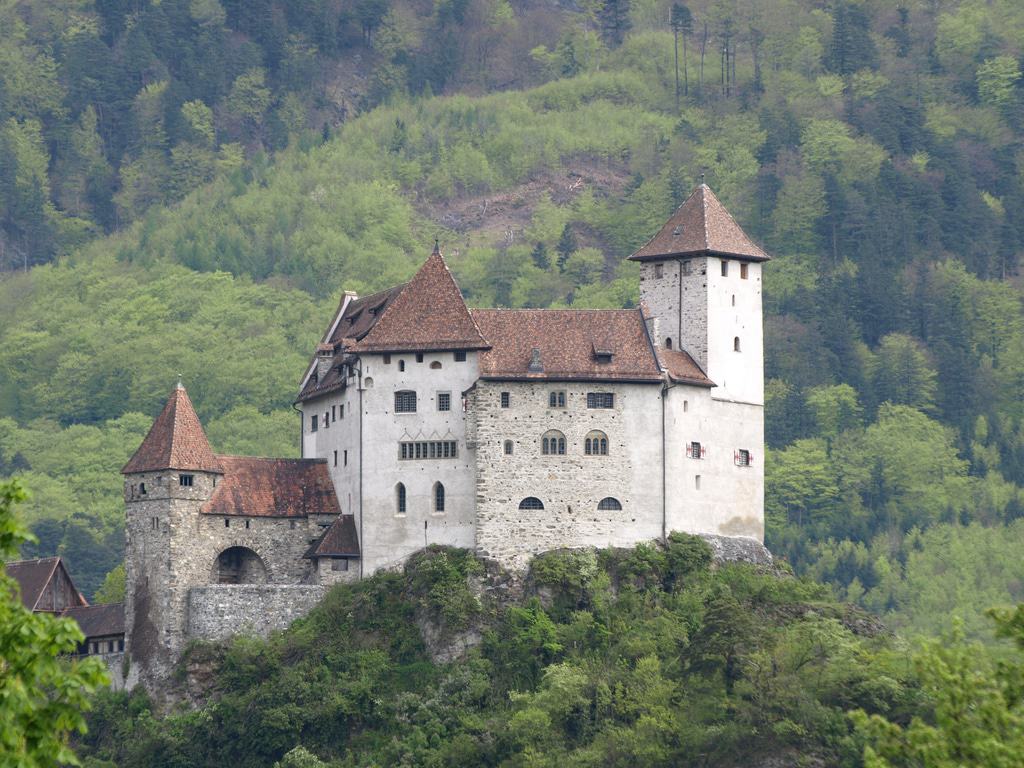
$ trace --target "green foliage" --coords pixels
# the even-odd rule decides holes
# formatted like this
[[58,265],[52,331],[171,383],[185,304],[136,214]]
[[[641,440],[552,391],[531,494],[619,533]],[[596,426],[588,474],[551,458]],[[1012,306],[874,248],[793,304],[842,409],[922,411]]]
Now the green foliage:
[[[102,662],[96,659],[68,660],[84,637],[74,621],[32,611],[22,605],[16,581],[0,573],[0,690],[0,764],[6,768],[36,768],[80,764],[68,744],[70,732],[86,733],[86,713],[91,707],[91,696],[108,681]],[[16,555],[21,545],[32,538],[15,513],[15,505],[27,496],[18,482],[0,483],[0,558],[6,560]]]
[[[864,764],[872,768],[890,768],[925,765],[940,768],[968,765],[1008,767],[1019,765],[1024,748],[1024,714],[1021,710],[1019,682],[1024,678],[1024,665],[1017,659],[996,665],[977,643],[966,643],[959,627],[955,627],[941,638],[928,641],[914,657],[915,672],[920,681],[928,712],[928,717],[916,716],[907,725],[895,723],[877,714],[870,716],[862,711],[854,712],[853,719],[861,736],[868,742],[864,749]],[[1013,613],[997,613],[1000,634],[1021,643],[1020,624],[1021,607]]]
[[105,576],[102,584],[95,594],[95,602],[100,604],[119,603],[124,601],[126,577],[125,568],[123,563],[117,566]]
[[[267,640],[236,640],[228,647],[193,647],[193,660],[212,670],[216,699],[196,710],[171,712],[157,721],[144,698],[113,694],[102,695],[81,750],[90,759],[112,761],[122,768],[236,764],[240,766],[419,765],[669,766],[683,764],[699,753],[708,764],[746,764],[767,754],[801,754],[825,764],[856,764],[860,749],[844,713],[853,707],[897,721],[915,704],[915,685],[897,644],[887,637],[851,632],[858,618],[829,600],[821,587],[734,563],[711,569],[709,547],[695,536],[673,535],[667,548],[550,553],[536,560],[526,596],[489,598],[479,617],[484,642],[450,665],[429,663],[413,618],[423,610],[423,599],[442,584],[454,594],[466,589],[480,565],[470,566],[465,552],[435,548],[409,563],[404,574],[379,574],[356,585],[335,587],[309,617]],[[676,576],[669,589],[660,584],[668,567]]]

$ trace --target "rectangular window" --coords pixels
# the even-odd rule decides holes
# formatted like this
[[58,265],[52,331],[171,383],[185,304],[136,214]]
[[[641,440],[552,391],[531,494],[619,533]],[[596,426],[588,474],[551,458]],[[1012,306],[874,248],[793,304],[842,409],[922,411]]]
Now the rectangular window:
[[437,394],[437,407],[438,411],[451,411],[451,394],[447,392],[442,392]]
[[740,264],[740,279],[748,279],[748,264],[744,262]]
[[614,393],[587,393],[587,407],[594,409],[610,409],[614,407]]
[[398,365],[398,367],[400,372],[404,372],[405,370],[405,361],[403,360],[399,360]]
[[440,440],[432,441],[404,441],[399,443],[399,460],[440,459],[458,458],[457,441]]
[[729,270],[729,262],[723,259],[721,262],[721,275],[727,278]]
[[330,417],[330,413],[325,411],[324,418],[324,426],[325,428],[329,428],[331,422]]
[[422,353],[416,353],[416,362],[421,364],[424,360],[424,354]]
[[747,467],[751,466],[751,455],[749,450],[744,449],[740,449],[736,452],[735,459],[736,466]]
[[229,528],[230,526],[230,519],[226,518],[224,520],[224,524],[225,528]]
[[500,404],[502,408],[510,408],[510,392],[500,392]]
[[704,458],[706,449],[698,442],[694,441],[687,445],[687,457],[695,459],[700,459]]
[[318,432],[318,415],[311,415],[311,432]]
[[337,419],[337,407],[336,405],[332,405],[331,410],[331,418],[332,422],[336,421]]
[[340,406],[340,418],[344,419],[345,415],[345,405],[343,404],[341,405]]
[[183,487],[192,487],[194,479],[193,475],[189,474],[180,474],[179,477],[179,485]]
[[465,362],[467,358],[467,353],[464,351],[454,351],[454,358],[455,362]]
[[384,354],[383,357],[383,364],[387,365],[391,363],[391,355],[389,354]]
[[656,279],[661,279],[664,273],[664,269],[663,264],[659,263],[655,265],[654,271],[655,275],[654,275]]
[[416,391],[400,391],[395,393],[395,413],[412,413],[416,412]]
[[337,572],[349,571],[349,564],[348,559],[342,558],[333,558],[331,562],[331,570]]
[[347,466],[347,450],[343,450],[343,466]]
[[681,264],[681,271],[682,275],[687,276],[691,274],[692,265],[692,261],[683,261]]
[[338,453],[336,449],[334,452],[333,450],[333,466],[337,467],[338,465]]
[[566,391],[551,391],[549,394],[549,408],[566,408]]

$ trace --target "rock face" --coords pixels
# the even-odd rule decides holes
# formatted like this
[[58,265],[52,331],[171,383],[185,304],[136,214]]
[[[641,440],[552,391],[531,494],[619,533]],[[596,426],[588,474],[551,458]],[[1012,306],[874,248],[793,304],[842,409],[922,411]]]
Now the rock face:
[[773,567],[775,563],[771,552],[760,542],[754,539],[739,537],[730,537],[705,534],[700,534],[700,538],[707,542],[712,549],[714,562],[718,563],[735,562],[743,562],[766,567]]

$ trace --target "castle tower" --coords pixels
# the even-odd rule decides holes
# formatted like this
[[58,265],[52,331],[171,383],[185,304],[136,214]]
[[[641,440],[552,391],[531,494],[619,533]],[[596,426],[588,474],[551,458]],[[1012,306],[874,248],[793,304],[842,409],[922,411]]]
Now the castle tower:
[[189,555],[199,528],[199,510],[211,497],[223,470],[212,450],[186,391],[180,383],[171,393],[166,404],[139,448],[122,470],[125,477],[124,494],[126,506],[125,547],[126,579],[125,612],[126,646],[133,665],[138,665],[140,678],[144,683],[166,678],[185,644],[188,591],[195,566]]
[[714,398],[763,405],[763,341],[761,264],[771,258],[750,240],[707,185],[701,183],[676,211],[658,233],[629,259],[641,262],[640,298],[653,319],[652,337],[659,348],[685,350],[716,385]]

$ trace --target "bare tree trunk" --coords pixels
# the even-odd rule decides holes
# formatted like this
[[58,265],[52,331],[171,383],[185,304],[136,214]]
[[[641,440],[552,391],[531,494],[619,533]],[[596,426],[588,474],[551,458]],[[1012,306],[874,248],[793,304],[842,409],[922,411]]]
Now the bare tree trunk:
[[703,98],[704,90],[704,67],[706,48],[708,37],[708,27],[707,22],[704,22],[703,29],[703,34],[701,42],[700,69],[699,81],[700,85],[701,98]]
[[686,36],[684,33],[683,38],[683,60],[684,82],[684,94],[688,96],[688,80],[687,57]]
[[673,24],[674,47],[675,67],[675,102],[676,112],[678,115],[680,108],[679,65],[679,45],[678,47],[679,29]]

